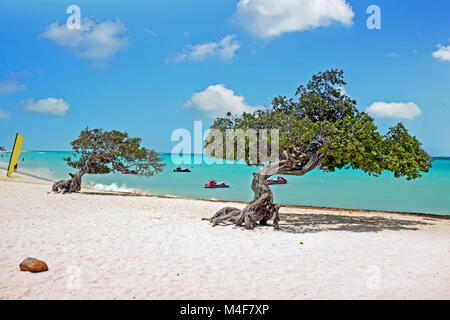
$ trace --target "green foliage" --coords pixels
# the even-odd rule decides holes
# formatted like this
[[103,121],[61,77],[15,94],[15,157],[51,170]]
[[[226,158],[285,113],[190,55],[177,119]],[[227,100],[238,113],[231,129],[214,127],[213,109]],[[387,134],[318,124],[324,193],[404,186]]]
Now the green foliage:
[[[420,142],[408,133],[407,129],[400,123],[393,127],[384,136],[378,132],[372,118],[367,114],[358,110],[356,106],[356,101],[347,96],[340,87],[346,86],[343,76],[343,71],[332,69],[313,76],[306,86],[300,86],[296,92],[297,100],[283,96],[274,98],[270,107],[250,113],[234,116],[229,113],[226,117],[216,119],[211,127],[220,131],[225,136],[226,129],[279,129],[280,151],[286,151],[280,154],[280,160],[286,159],[293,149],[298,157],[297,161],[301,163],[304,154],[313,150],[316,155],[323,156],[322,167],[330,172],[343,168],[349,168],[360,169],[369,174],[377,176],[385,170],[392,171],[397,178],[404,176],[409,180],[421,177],[421,172],[427,172],[432,163],[432,158],[423,150]],[[246,145],[245,157],[237,160],[248,160],[250,145]],[[210,145],[214,139],[211,135],[206,146]],[[319,142],[320,148],[316,149],[311,148]],[[212,151],[211,156],[219,157]],[[222,158],[227,159],[224,151]],[[235,152],[235,158],[239,153]],[[256,164],[262,164],[261,160]]]
[[74,160],[70,157],[64,158],[68,165],[74,168],[80,169],[84,167],[88,169],[86,173],[93,174],[103,174],[120,172],[124,170],[136,170],[138,176],[150,176],[162,171],[165,165],[162,160],[155,151],[141,146],[141,139],[129,137],[128,133],[114,130],[110,131],[104,131],[101,129],[90,129],[86,127],[80,134],[78,138],[71,142],[74,154]]
[[415,179],[421,177],[420,172],[427,172],[431,165],[431,157],[421,148],[421,144],[415,137],[410,135],[402,123],[398,123],[395,127],[392,127],[384,137],[382,146],[383,152],[386,156],[388,160],[386,164],[388,170],[394,172],[395,177],[407,176],[410,179]]

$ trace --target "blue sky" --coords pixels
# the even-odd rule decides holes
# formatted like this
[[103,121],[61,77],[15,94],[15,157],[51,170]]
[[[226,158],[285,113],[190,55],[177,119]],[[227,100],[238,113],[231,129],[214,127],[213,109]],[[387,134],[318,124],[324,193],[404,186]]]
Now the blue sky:
[[[173,131],[179,127],[193,131],[193,120],[203,120],[204,129],[227,108],[236,112],[267,106],[275,95],[293,95],[297,86],[308,81],[312,74],[331,68],[343,68],[348,85],[345,91],[357,100],[360,111],[370,108],[381,131],[401,121],[422,141],[427,151],[434,156],[450,156],[450,18],[450,2],[443,0],[378,1],[330,0],[335,9],[322,5],[311,6],[312,0],[280,0],[275,2],[266,0],[184,0],[122,1],[110,0],[44,1],[4,0],[0,3],[0,144],[10,149],[17,131],[25,137],[24,150],[70,150],[69,144],[85,126],[128,131],[132,135],[142,137],[145,144],[162,152],[169,152],[175,144],[170,138]],[[65,23],[69,15],[65,9],[72,4],[80,6],[82,30],[68,30]],[[366,25],[368,5],[378,5],[381,10],[381,29],[369,30]],[[316,0],[317,5],[326,1]]]

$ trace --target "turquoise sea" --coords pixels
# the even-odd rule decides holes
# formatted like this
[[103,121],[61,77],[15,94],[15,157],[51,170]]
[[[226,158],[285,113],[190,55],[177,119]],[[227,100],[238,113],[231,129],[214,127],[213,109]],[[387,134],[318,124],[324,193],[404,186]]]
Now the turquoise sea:
[[[404,179],[395,179],[392,174],[386,173],[377,178],[369,176],[358,170],[342,170],[332,173],[326,173],[317,169],[301,177],[286,176],[289,184],[272,186],[276,203],[286,204],[355,209],[365,209],[439,214],[450,215],[450,158],[436,158],[430,171],[424,175],[422,179],[411,181]],[[193,164],[195,159],[199,161],[203,155],[191,155],[191,164],[180,165],[191,169],[192,173],[175,173],[171,170],[178,166],[172,163],[171,154],[161,154],[167,164],[164,172],[149,178],[118,174],[98,175],[88,175],[83,178],[83,183],[92,185],[100,189],[120,190],[137,189],[152,194],[165,195],[189,198],[248,201],[253,197],[250,187],[253,172],[258,168],[248,167],[243,164]],[[24,151],[19,162],[19,171],[55,181],[68,178],[68,173],[76,171],[66,166],[62,158],[71,155],[71,152],[37,151]],[[227,182],[232,188],[224,189],[205,189],[203,184],[211,179]],[[9,159],[9,153],[0,153],[0,168],[6,169]]]

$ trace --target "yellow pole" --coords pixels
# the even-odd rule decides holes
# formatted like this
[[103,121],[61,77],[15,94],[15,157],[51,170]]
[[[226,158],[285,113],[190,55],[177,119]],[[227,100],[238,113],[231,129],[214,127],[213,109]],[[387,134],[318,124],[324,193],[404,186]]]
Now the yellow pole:
[[7,175],[8,177],[12,177],[11,176],[14,171],[14,167],[18,162],[20,155],[24,139],[23,138],[18,132],[16,136],[13,149],[10,160]]

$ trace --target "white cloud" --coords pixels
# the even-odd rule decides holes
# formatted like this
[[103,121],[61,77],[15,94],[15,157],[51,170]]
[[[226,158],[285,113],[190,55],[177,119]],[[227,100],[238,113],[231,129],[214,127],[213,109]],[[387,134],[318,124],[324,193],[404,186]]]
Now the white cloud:
[[407,119],[411,120],[421,115],[422,113],[421,109],[413,102],[405,103],[398,103],[394,102],[390,103],[380,102],[375,102],[365,110],[368,114],[376,118],[380,117],[381,118],[392,118]]
[[156,33],[151,30],[147,28],[145,28],[144,31],[145,32],[149,34],[154,37],[158,36],[157,35]]
[[394,59],[398,59],[400,56],[398,53],[394,52],[390,53],[389,54],[388,52],[387,57]]
[[0,81],[0,96],[3,96],[14,93],[14,92],[21,91],[25,90],[27,88],[26,85],[25,85],[18,83],[18,81],[14,79],[10,80],[8,80]]
[[203,61],[208,58],[213,57],[218,58],[224,60],[231,60],[234,56],[235,52],[240,48],[239,42],[235,39],[236,35],[228,35],[218,42],[209,42],[201,44],[193,45],[188,45],[184,47],[182,52],[167,60],[169,62],[178,63],[187,59],[193,61]]
[[10,118],[10,114],[2,109],[0,107],[0,119],[8,119]]
[[24,69],[22,71],[16,72],[11,71],[10,70],[9,75],[11,78],[15,78],[26,77],[36,75],[41,75],[45,72],[43,70],[37,69],[32,70]]
[[445,61],[450,61],[450,44],[449,46],[445,46],[439,45],[437,46],[438,50],[432,53],[432,56],[437,59]]
[[191,108],[205,113],[212,118],[224,116],[229,112],[233,114],[241,114],[244,112],[252,112],[263,107],[259,106],[251,106],[246,102],[244,97],[236,95],[233,90],[226,88],[224,84],[219,84],[217,85],[212,85],[203,91],[192,94],[190,100],[184,104],[184,108]]
[[49,115],[58,116],[65,116],[69,108],[69,104],[61,98],[54,98],[50,97],[36,101],[33,99],[29,99],[22,101],[22,105],[25,111],[33,113],[45,114]]
[[124,24],[118,20],[114,21],[107,20],[102,22],[97,22],[94,18],[86,17],[81,20],[81,29],[68,29],[65,23],[63,24],[53,23],[49,25],[41,35],[41,37],[51,40],[58,45],[70,49],[79,57],[93,61],[94,65],[102,66],[110,58],[120,50],[124,49],[128,45],[128,40],[125,36],[126,28]]
[[330,25],[331,23],[336,22],[346,25],[351,25],[353,22],[354,13],[350,4],[343,0],[244,0],[240,0],[237,6],[237,10],[235,15],[236,21],[242,25],[250,34],[263,38],[275,36],[279,36],[284,33],[289,32],[301,31]]

